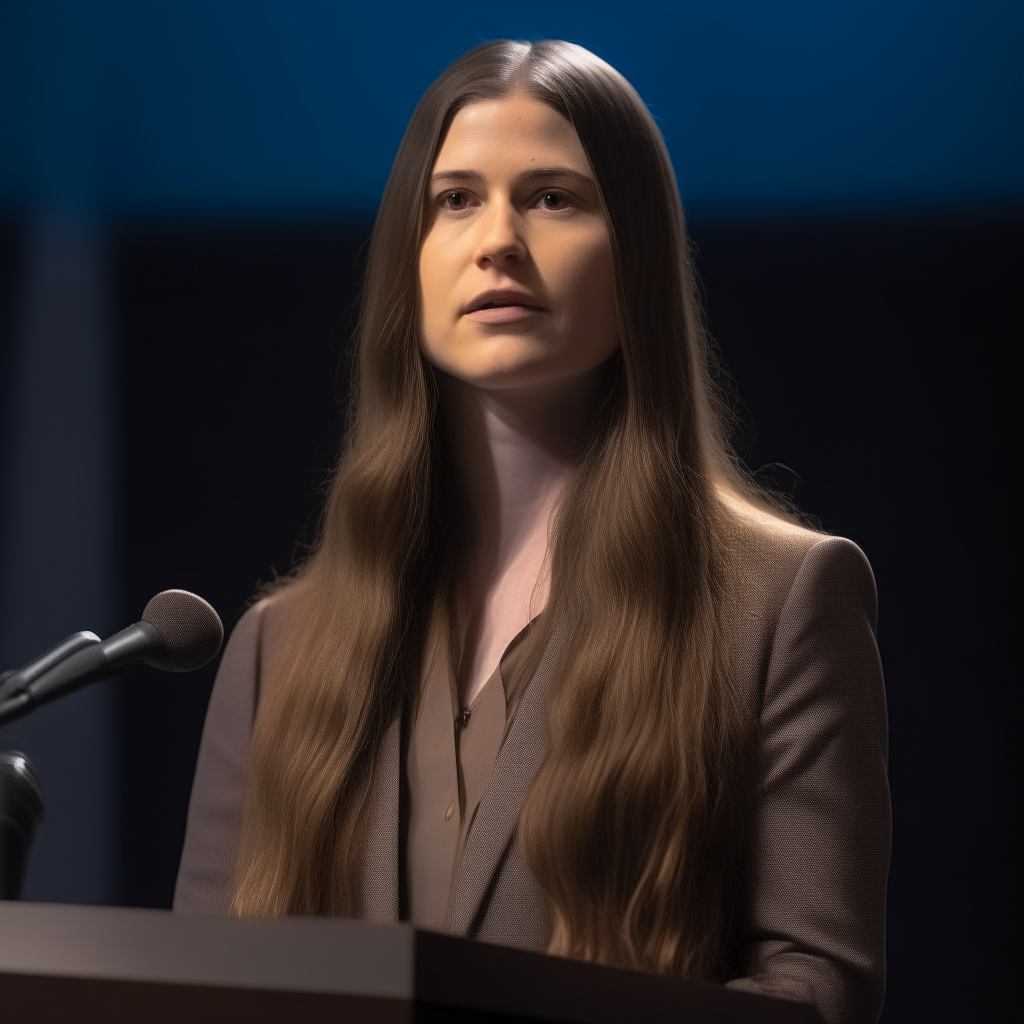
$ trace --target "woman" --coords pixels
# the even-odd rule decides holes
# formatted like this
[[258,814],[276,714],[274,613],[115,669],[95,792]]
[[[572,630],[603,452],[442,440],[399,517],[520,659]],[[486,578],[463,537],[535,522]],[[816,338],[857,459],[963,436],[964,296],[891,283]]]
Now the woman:
[[674,175],[659,132],[639,97],[618,73],[580,46],[550,42],[485,44],[452,64],[428,91],[411,119],[386,188],[371,244],[360,323],[354,409],[314,555],[281,587],[245,614],[227,647],[211,701],[195,783],[175,906],[247,916],[318,914],[413,922],[471,937],[643,969],[682,973],[816,1004],[828,1021],[875,1020],[881,1005],[889,823],[884,695],[873,631],[875,596],[870,568],[854,544],[806,530],[751,485],[726,445],[726,417],[713,391]]

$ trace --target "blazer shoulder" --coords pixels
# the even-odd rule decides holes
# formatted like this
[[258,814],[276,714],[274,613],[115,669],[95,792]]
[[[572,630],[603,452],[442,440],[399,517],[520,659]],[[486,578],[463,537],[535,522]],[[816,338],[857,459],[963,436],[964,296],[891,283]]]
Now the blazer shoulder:
[[215,708],[223,702],[236,707],[244,695],[243,704],[252,704],[251,694],[255,691],[259,675],[261,639],[265,609],[264,602],[259,602],[245,611],[231,631],[222,653],[210,702],[210,708]]
[[854,610],[874,627],[876,604],[874,579],[868,561],[859,547],[851,541],[786,522],[759,511],[744,508],[732,514],[728,531],[723,583],[725,598],[722,626],[740,693],[744,694],[758,714],[770,663],[779,642],[795,630],[810,626],[808,615],[816,609]]
[[259,656],[259,685],[278,676],[283,665],[288,661],[292,638],[299,629],[304,618],[303,609],[303,585],[301,579],[288,583],[275,592],[257,602],[246,614],[258,616],[260,623],[258,642]]
[[755,509],[738,507],[731,508],[726,563],[726,585],[735,605],[744,617],[752,617],[763,621],[776,620],[790,598],[798,579],[804,584],[816,582],[827,589],[853,586],[873,609],[875,602],[874,578],[864,552],[852,541],[785,521]]
[[280,597],[275,594],[257,601],[243,613],[231,632],[221,657],[213,698],[224,692],[234,694],[241,686],[252,692],[250,700],[254,708],[268,659],[273,657],[281,646],[283,629]]
[[847,538],[836,536],[823,536],[805,552],[792,583],[787,603],[793,603],[799,593],[805,592],[820,604],[842,602],[859,605],[867,615],[874,630],[877,617],[877,592],[874,575],[867,557],[859,546]]

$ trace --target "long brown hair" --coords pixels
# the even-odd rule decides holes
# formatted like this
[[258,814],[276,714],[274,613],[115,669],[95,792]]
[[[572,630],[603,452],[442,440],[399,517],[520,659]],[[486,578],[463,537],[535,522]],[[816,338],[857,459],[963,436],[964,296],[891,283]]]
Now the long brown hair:
[[726,442],[725,412],[715,397],[676,182],[660,133],[642,101],[622,76],[587,50],[566,42],[483,44],[453,63],[425,93],[407,128],[380,206],[368,257],[358,337],[353,409],[315,552],[287,585],[296,613],[287,650],[268,668],[256,722],[232,909],[238,915],[359,915],[358,886],[367,800],[381,737],[417,689],[427,616],[438,600],[453,511],[437,420],[437,383],[418,346],[418,261],[427,178],[455,112],[472,101],[526,90],[561,113],[575,127],[595,174],[612,231],[622,349],[612,360],[609,389],[591,439],[555,516],[548,609],[531,642],[542,646],[557,628],[565,651],[554,677],[549,714],[550,752],[521,811],[519,841],[554,913],[551,951],[614,963],[713,978],[722,972],[741,872],[744,754],[749,734],[747,715],[732,686],[722,635],[729,522],[723,492],[753,500]]

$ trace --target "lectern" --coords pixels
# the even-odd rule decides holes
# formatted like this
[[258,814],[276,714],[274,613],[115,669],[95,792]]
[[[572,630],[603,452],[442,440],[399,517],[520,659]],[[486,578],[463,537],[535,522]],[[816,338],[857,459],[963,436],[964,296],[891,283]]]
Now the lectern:
[[603,967],[421,931],[404,924],[378,926],[343,920],[303,919],[248,921],[182,916],[167,911],[0,901],[0,1016],[10,1024],[88,1022],[147,1024],[261,1024],[265,1022],[331,1022],[335,1024],[401,1024],[416,1022],[575,1022],[579,1024],[679,1024],[820,1024],[820,1017],[809,1006],[731,991],[714,985]]

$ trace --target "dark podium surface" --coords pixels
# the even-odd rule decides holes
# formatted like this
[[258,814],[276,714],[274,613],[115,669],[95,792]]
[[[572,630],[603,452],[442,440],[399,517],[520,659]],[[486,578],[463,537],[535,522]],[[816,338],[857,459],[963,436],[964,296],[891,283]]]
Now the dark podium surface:
[[392,1022],[549,1021],[607,1024],[634,1022],[749,1022],[753,1024],[821,1024],[811,1007],[732,991],[708,984],[603,967],[415,930],[409,924],[374,925],[342,920],[304,919],[245,921],[187,916],[154,910],[0,901],[0,1012],[9,1021],[253,1022],[272,1021]]

